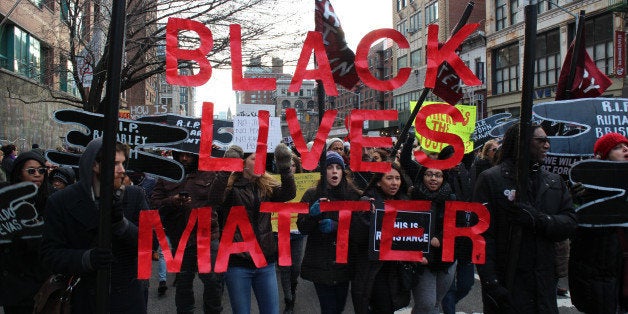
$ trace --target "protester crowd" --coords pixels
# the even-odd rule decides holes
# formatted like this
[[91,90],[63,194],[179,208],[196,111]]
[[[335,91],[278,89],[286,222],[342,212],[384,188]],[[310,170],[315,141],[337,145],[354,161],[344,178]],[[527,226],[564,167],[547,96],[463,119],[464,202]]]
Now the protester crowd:
[[[288,202],[296,197],[295,174],[304,172],[297,150],[280,143],[268,160],[265,174],[255,173],[256,154],[245,152],[239,146],[228,147],[223,156],[243,160],[242,172],[200,171],[198,154],[172,151],[170,157],[182,164],[185,175],[181,182],[172,182],[127,168],[128,147],[120,143],[115,147],[113,204],[111,210],[111,248],[98,247],[100,192],[102,176],[102,140],[92,140],[81,155],[78,167],[52,165],[38,147],[20,153],[15,145],[1,146],[0,188],[26,181],[34,183],[38,189],[28,200],[39,215],[21,224],[41,225],[41,237],[21,237],[17,231],[9,242],[0,243],[0,302],[5,314],[38,312],[46,298],[37,292],[52,277],[71,283],[71,313],[95,313],[98,270],[110,269],[109,306],[110,313],[146,313],[149,290],[153,289],[161,298],[174,298],[178,313],[195,313],[193,281],[197,275],[203,284],[202,312],[219,313],[223,310],[222,297],[226,289],[233,313],[250,313],[252,290],[260,313],[294,313],[299,280],[312,281],[322,313],[343,313],[350,292],[355,313],[390,313],[412,304],[412,313],[455,313],[455,305],[471,291],[476,271],[480,275],[484,313],[557,313],[558,278],[569,272],[569,288],[574,306],[585,313],[624,313],[626,304],[622,291],[628,288],[624,256],[628,239],[623,227],[579,226],[574,207],[586,197],[587,188],[567,181],[541,168],[552,143],[541,126],[533,125],[527,129],[530,164],[520,192],[516,180],[518,125],[513,125],[502,138],[487,141],[476,153],[467,154],[459,164],[446,170],[425,166],[415,160],[413,151],[420,150],[411,132],[398,152],[379,148],[352,152],[339,137],[327,140],[324,162],[314,171],[322,173],[318,183],[306,190],[300,201],[308,204],[309,212],[299,214],[290,237],[292,266],[278,266],[277,234],[271,227],[271,214],[259,211],[261,202]],[[172,253],[176,251],[193,208],[212,207],[210,255],[214,264],[223,227],[231,212],[243,207],[268,265],[257,268],[250,253],[231,254],[226,273],[198,273],[197,254],[207,249],[196,242],[196,227],[188,237],[179,274],[168,274],[162,248],[155,242],[153,258],[159,264],[158,287],[149,287],[147,280],[137,279],[137,260],[139,215],[141,210],[158,209]],[[435,222],[429,241],[430,253],[419,262],[383,261],[370,258],[369,238],[376,211],[392,200],[430,200],[430,212]],[[445,203],[452,200],[484,203],[490,214],[490,225],[483,235],[486,241],[486,264],[472,265],[472,244],[469,238],[456,238],[454,262],[442,259]],[[347,263],[336,263],[336,246],[339,217],[338,211],[320,211],[324,201],[370,201],[371,211],[352,212]],[[628,161],[628,138],[614,132],[600,137],[592,149],[593,158],[615,162]],[[350,154],[360,154],[364,161],[390,161],[392,169],[385,173],[355,172],[349,168]],[[455,223],[457,227],[470,227],[479,222],[472,211],[459,211]],[[446,160],[455,153],[450,145],[438,153],[426,152],[431,159]],[[174,276],[174,293],[168,292],[167,276]],[[243,240],[238,230],[233,241]],[[283,305],[279,298],[280,285],[283,292]]]

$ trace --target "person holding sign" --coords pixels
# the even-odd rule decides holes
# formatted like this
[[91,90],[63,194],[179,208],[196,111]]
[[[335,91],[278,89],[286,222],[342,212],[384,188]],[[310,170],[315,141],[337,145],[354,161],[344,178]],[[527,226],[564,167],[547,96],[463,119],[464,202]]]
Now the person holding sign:
[[[33,298],[49,274],[38,258],[38,253],[41,241],[41,225],[38,230],[39,236],[25,238],[21,237],[25,230],[30,226],[40,225],[45,203],[48,196],[47,173],[44,156],[32,151],[20,153],[14,160],[12,170],[9,174],[9,183],[14,184],[22,182],[33,182],[37,187],[36,193],[26,200],[28,206],[21,206],[19,210],[12,211],[11,208],[3,209],[3,226],[0,230],[3,236],[12,232],[12,236],[9,243],[0,244],[0,267],[2,271],[0,275],[0,302],[6,314],[15,313],[32,313],[34,305]],[[12,212],[15,218],[9,219],[5,218],[8,212]],[[20,212],[28,211],[28,217],[20,217]],[[6,227],[13,221],[12,227]]]
[[[476,265],[481,281],[484,313],[558,313],[556,296],[555,253],[554,243],[568,238],[576,228],[576,218],[569,190],[559,175],[543,170],[541,165],[550,147],[549,139],[540,125],[535,124],[523,129],[530,141],[526,145],[526,150],[517,154],[519,133],[519,125],[515,124],[505,132],[501,156],[496,166],[482,172],[478,177],[474,192],[473,201],[485,204],[490,213],[490,222],[489,229],[483,233],[486,243],[486,264]],[[530,161],[526,191],[517,191],[516,176],[516,166],[519,155],[528,154]]]
[[431,211],[435,220],[434,231],[431,235],[430,243],[431,247],[427,267],[421,274],[417,285],[412,290],[414,305],[412,311],[413,314],[420,313],[438,313],[439,307],[445,295],[450,288],[454,278],[455,269],[455,263],[442,261],[442,251],[441,247],[443,236],[445,201],[455,199],[452,188],[451,188],[443,171],[439,169],[422,167],[419,171],[419,178],[422,178],[418,185],[414,187],[411,193],[411,199],[418,200],[426,200],[431,201]]
[[109,295],[110,304],[107,310],[112,313],[146,313],[147,282],[138,278],[138,262],[137,258],[139,214],[141,210],[149,209],[143,191],[140,187],[122,185],[125,175],[124,164],[128,156],[128,146],[119,142],[115,144],[114,174],[113,178],[114,198],[111,213],[111,247],[107,248],[98,247],[100,187],[101,183],[102,138],[96,138],[89,143],[79,162],[79,182],[52,194],[46,205],[46,220],[40,254],[43,262],[53,273],[74,276],[80,276],[80,280],[73,290],[71,302],[73,313],[96,313],[97,270],[111,268]]
[[349,283],[352,278],[351,255],[349,264],[342,264],[336,263],[336,240],[339,215],[337,211],[329,212],[321,212],[320,202],[347,200],[358,200],[362,194],[347,176],[346,166],[341,155],[334,151],[327,151],[325,163],[325,174],[316,186],[307,190],[300,202],[307,202],[310,206],[308,214],[299,214],[297,224],[300,232],[308,236],[301,272],[301,277],[314,283],[322,314],[337,314],[343,311],[348,293]]
[[[371,223],[374,212],[357,212],[354,217],[355,223],[352,232],[352,241],[356,243],[355,276],[352,282],[351,292],[355,313],[391,313],[408,305],[410,301],[410,291],[401,286],[399,275],[401,263],[394,261],[369,260],[369,232],[372,227]],[[372,210],[384,208],[384,202],[388,200],[407,200],[406,187],[402,180],[402,170],[398,163],[392,163],[392,169],[386,173],[375,173],[370,184],[371,188],[365,192],[361,199],[373,202]]]
[[[278,144],[274,152],[275,164],[281,176],[281,183],[272,178],[267,172],[260,174],[254,172],[256,153],[240,153],[244,167],[242,172],[233,172],[228,180],[224,195],[224,201],[221,206],[223,210],[223,217],[228,217],[233,206],[244,206],[257,240],[268,265],[257,268],[250,253],[238,253],[230,256],[225,280],[233,313],[239,314],[250,313],[251,303],[250,291],[252,287],[255,294],[260,314],[274,314],[279,313],[279,300],[277,280],[276,275],[277,245],[273,235],[271,223],[271,213],[260,212],[260,206],[262,202],[285,202],[294,198],[296,194],[296,186],[293,174],[290,169],[292,152],[285,144]],[[242,237],[241,233],[236,233],[235,239],[241,241]],[[242,151],[230,149],[228,151]]]
[[[578,310],[587,313],[594,313],[607,314],[617,313],[620,293],[622,266],[622,247],[620,237],[620,230],[626,235],[625,228],[616,227],[581,226],[576,229],[576,233],[572,238],[569,265],[569,284],[572,302]],[[620,162],[628,162],[628,139],[623,135],[616,133],[608,133],[597,140],[594,146],[594,155],[596,159]]]

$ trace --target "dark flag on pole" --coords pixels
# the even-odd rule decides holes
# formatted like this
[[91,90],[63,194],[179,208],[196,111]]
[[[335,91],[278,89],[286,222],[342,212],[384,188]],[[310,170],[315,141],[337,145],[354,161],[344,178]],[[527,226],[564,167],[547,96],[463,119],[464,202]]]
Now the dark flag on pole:
[[354,64],[355,58],[355,54],[347,45],[343,31],[339,19],[335,13],[333,8],[329,0],[315,0],[315,30],[322,33],[327,55],[332,71],[335,83],[342,85],[346,89],[351,90],[358,83],[359,79]]
[[[559,100],[583,98],[592,98],[601,96],[604,92],[612,83],[610,79],[601,71],[599,70],[594,62],[588,54],[585,48],[584,41],[584,31],[582,31],[580,37],[579,45],[577,56],[577,60],[573,60],[574,51],[577,40],[575,38],[570,45],[564,62],[561,71],[557,85],[555,100]],[[576,62],[573,83],[568,87],[568,80],[571,62]]]
[[440,66],[438,70],[438,74],[436,84],[433,89],[432,92],[439,97],[451,105],[456,105],[463,96],[462,88],[463,84],[460,78],[455,71],[447,62],[443,62]]

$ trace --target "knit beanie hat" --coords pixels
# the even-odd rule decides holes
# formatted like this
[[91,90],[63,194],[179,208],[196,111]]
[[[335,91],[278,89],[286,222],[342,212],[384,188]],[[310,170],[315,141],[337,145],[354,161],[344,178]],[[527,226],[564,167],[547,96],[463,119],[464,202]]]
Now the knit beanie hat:
[[619,144],[624,143],[628,145],[628,138],[618,133],[608,133],[597,140],[594,145],[594,153],[601,156],[601,159],[607,159],[609,153],[613,148]]
[[343,146],[344,147],[344,142],[339,138],[330,138],[332,139],[328,139],[326,143],[326,150],[328,150],[331,146],[332,144],[336,142],[340,142]]
[[343,158],[337,153],[332,151],[328,151],[326,155],[326,167],[332,164],[337,164],[341,166],[344,171],[345,168],[345,164]]
[[61,181],[62,182],[67,185],[73,184],[75,181],[75,176],[73,172],[72,168],[66,166],[62,166],[56,169],[54,169],[51,173],[50,180],[52,181],[56,179]]

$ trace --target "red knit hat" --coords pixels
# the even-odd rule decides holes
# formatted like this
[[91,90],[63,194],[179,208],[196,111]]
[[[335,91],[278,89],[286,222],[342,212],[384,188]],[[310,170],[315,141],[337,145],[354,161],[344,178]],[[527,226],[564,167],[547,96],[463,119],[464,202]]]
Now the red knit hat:
[[628,138],[618,133],[608,133],[597,140],[594,145],[594,153],[601,156],[601,159],[607,159],[609,152],[616,146],[621,143],[624,143],[628,145]]

